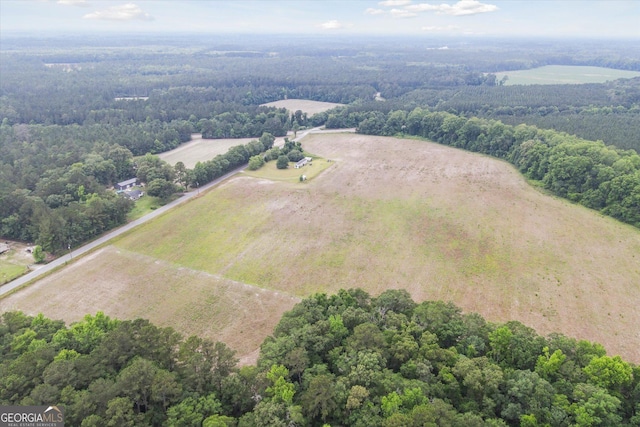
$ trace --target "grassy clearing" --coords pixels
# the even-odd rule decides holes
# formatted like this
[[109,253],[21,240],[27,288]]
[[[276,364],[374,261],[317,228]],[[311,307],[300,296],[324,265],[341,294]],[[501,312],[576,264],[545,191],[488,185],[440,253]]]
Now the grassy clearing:
[[551,65],[532,69],[495,73],[498,80],[502,79],[506,74],[508,78],[505,85],[558,84],[569,84],[600,83],[621,78],[631,78],[640,76],[640,72],[613,69],[600,67],[582,66],[567,66]]
[[199,134],[192,135],[192,140],[179,146],[173,150],[159,154],[159,158],[174,166],[178,161],[182,161],[187,168],[193,169],[197,162],[204,162],[213,159],[218,155],[225,154],[231,147],[245,144],[258,138],[213,139],[202,139]]
[[277,320],[271,313],[280,313],[291,308],[299,299],[284,294],[243,285],[218,276],[188,269],[150,257],[108,246],[69,265],[64,271],[47,277],[13,295],[0,300],[0,309],[4,311],[18,309],[33,315],[42,312],[51,318],[64,319],[68,322],[79,321],[87,313],[102,311],[113,317],[125,319],[146,318],[160,326],[171,326],[186,336],[194,334],[225,342],[236,350],[244,363],[253,363],[257,355],[259,343],[271,332]]
[[280,181],[292,183],[300,182],[300,176],[304,174],[309,181],[331,166],[331,162],[321,158],[314,157],[312,164],[306,165],[299,169],[294,168],[295,163],[290,161],[287,169],[277,169],[276,165],[276,161],[267,162],[264,166],[257,170],[253,171],[245,169],[244,174],[252,177],[274,181]]
[[288,99],[262,104],[265,106],[270,106],[278,108],[285,108],[292,113],[299,110],[308,114],[309,117],[316,113],[323,112],[344,104],[342,104],[300,99]]
[[[75,301],[72,307],[64,309],[41,292],[53,292],[39,283],[0,301],[0,309],[11,307],[80,316],[96,308],[156,318],[185,331],[205,331],[207,336],[235,340],[233,345],[245,352],[257,347],[268,331],[232,338],[239,325],[233,314],[245,312],[245,297],[249,313],[261,304],[273,304],[263,320],[271,326],[296,299],[317,292],[333,292],[341,288],[362,287],[374,295],[390,288],[406,288],[416,300],[437,299],[454,302],[467,311],[477,311],[491,321],[519,320],[545,334],[554,331],[603,343],[611,353],[640,362],[640,337],[636,333],[640,318],[640,231],[581,207],[549,196],[530,186],[508,163],[422,141],[348,134],[326,135],[316,134],[305,137],[305,149],[334,160],[329,168],[304,185],[266,176],[240,175],[116,241],[109,250],[120,253],[116,259],[97,254],[94,261],[51,275],[52,287],[64,299]],[[251,289],[254,296],[234,294],[236,287]],[[114,289],[106,298],[102,289]]]
[[28,267],[24,265],[20,265],[16,264],[0,259],[0,284],[6,283],[28,272]]
[[33,264],[34,262],[33,256],[25,251],[28,245],[18,242],[10,242],[10,250],[0,255],[0,284],[6,283],[29,272],[29,265]]
[[141,217],[162,206],[158,198],[150,196],[145,194],[145,195],[136,201],[134,207],[127,216],[127,221],[132,221]]

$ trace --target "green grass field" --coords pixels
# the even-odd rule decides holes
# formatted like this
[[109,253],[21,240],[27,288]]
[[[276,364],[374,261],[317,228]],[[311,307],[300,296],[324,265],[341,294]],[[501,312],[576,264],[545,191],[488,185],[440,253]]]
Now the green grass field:
[[512,71],[495,73],[499,82],[505,75],[509,77],[505,85],[558,84],[571,84],[594,83],[600,83],[621,78],[631,78],[640,76],[640,72],[613,69],[600,67],[582,66],[567,66],[551,65],[527,70]]
[[3,261],[5,260],[0,260],[0,284],[6,283],[28,272],[28,268],[24,265],[19,265]]
[[141,217],[162,206],[158,198],[150,196],[145,194],[145,195],[136,201],[134,206],[127,216],[127,221],[132,221]]
[[30,253],[25,252],[26,245],[13,242],[10,250],[0,255],[0,284],[6,283],[24,274],[28,273],[29,269],[28,266],[34,262],[33,257]]
[[[519,320],[545,334],[556,331],[575,337],[597,341],[631,361],[640,362],[640,337],[636,333],[640,318],[640,231],[590,210],[544,194],[527,183],[509,163],[423,141],[349,134],[313,135],[304,138],[305,149],[331,160],[330,167],[303,184],[298,181],[300,170],[258,170],[256,175],[240,174],[114,241],[108,247],[76,262],[30,287],[0,300],[0,309],[19,308],[41,311],[52,318],[78,319],[97,310],[124,318],[142,316],[183,331],[225,340],[245,356],[256,348],[285,310],[299,299],[316,292],[334,292],[341,288],[361,287],[375,296],[386,289],[406,288],[418,302],[429,298],[454,302],[466,311],[477,311],[491,321]],[[259,313],[260,324],[246,328],[254,313]],[[308,170],[320,171],[323,160],[318,158]]]
[[276,165],[276,161],[272,161],[268,162],[258,170],[253,171],[245,169],[244,173],[252,177],[266,179],[274,181],[295,182],[300,182],[300,176],[304,175],[308,181],[317,176],[323,171],[330,167],[332,163],[326,159],[320,158],[313,156],[308,153],[304,154],[314,158],[312,162],[299,169],[294,168],[294,162],[290,162],[287,169],[277,169]]

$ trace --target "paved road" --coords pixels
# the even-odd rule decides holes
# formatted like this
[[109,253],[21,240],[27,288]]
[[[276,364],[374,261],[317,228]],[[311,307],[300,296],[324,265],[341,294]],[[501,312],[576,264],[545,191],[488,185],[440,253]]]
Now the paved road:
[[247,166],[242,166],[220,177],[196,190],[186,193],[181,197],[163,206],[140,218],[109,232],[97,239],[78,248],[31,272],[12,281],[0,286],[0,296],[9,292],[27,283],[48,272],[68,263],[73,257],[77,257],[140,225],[189,200],[203,192],[243,170]]
[[[12,281],[0,286],[0,296],[5,294],[35,279],[44,274],[64,265],[73,260],[73,257],[77,257],[86,253],[116,237],[140,225],[187,201],[214,186],[245,169],[246,166],[242,166],[218,178],[194,191],[186,193],[181,197],[170,203],[161,207],[142,217],[118,228],[85,245],[75,249],[69,253],[33,271]],[[297,141],[303,138],[310,133],[319,132],[321,128],[317,127],[300,132],[294,140]]]

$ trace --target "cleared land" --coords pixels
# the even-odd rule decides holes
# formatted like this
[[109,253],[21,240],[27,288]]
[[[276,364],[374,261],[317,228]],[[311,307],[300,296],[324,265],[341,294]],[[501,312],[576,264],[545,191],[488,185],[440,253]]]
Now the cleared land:
[[589,210],[543,194],[528,185],[510,165],[493,159],[422,141],[346,134],[315,135],[304,138],[305,150],[336,161],[328,169],[306,183],[279,181],[240,175],[124,237],[88,258],[0,301],[0,310],[17,309],[72,321],[100,309],[117,318],[146,317],[159,324],[225,341],[249,360],[284,311],[300,298],[319,291],[333,292],[341,288],[361,287],[375,295],[389,288],[407,288],[416,300],[437,299],[453,301],[466,311],[477,311],[492,321],[519,320],[545,334],[555,331],[604,344],[610,354],[619,354],[633,362],[640,363],[640,310],[640,231]]
[[[174,166],[178,161],[182,161],[187,168],[193,168],[198,161],[202,162],[210,160],[221,154],[225,154],[229,148],[239,145],[243,145],[258,138],[213,139],[203,139],[200,134],[194,134],[191,141],[183,144],[173,150],[159,154],[159,158]],[[298,99],[289,99],[268,103],[262,105],[269,106],[273,106],[279,108],[285,108],[292,112],[300,110],[311,116],[316,113],[326,111],[342,104]],[[277,138],[275,142],[276,147],[284,144],[284,138]]]
[[301,175],[304,175],[308,180],[312,179],[319,174],[332,165],[331,161],[326,159],[316,158],[310,163],[299,169],[294,168],[295,163],[290,161],[288,169],[284,170],[277,169],[276,161],[267,162],[264,166],[257,170],[253,171],[246,169],[243,173],[252,177],[278,181],[284,181],[292,183],[300,182]]
[[187,168],[193,169],[198,161],[202,162],[210,160],[214,158],[218,155],[225,154],[232,146],[243,145],[258,138],[213,139],[203,139],[200,134],[193,134],[192,140],[179,146],[173,150],[159,154],[159,158],[174,166],[178,161],[182,161]]
[[34,264],[34,259],[32,254],[26,251],[27,245],[23,243],[11,241],[13,242],[6,242],[6,244],[10,249],[0,255],[0,284],[6,283],[24,274],[29,271],[29,266],[34,265],[34,269],[38,267]]
[[344,104],[342,104],[300,99],[288,99],[262,104],[265,106],[270,106],[278,108],[285,108],[293,113],[298,110],[308,114],[309,117],[317,113],[323,112]]
[[552,65],[526,70],[512,71],[495,73],[498,80],[502,79],[505,74],[508,78],[505,85],[557,84],[571,84],[594,83],[600,83],[621,78],[631,78],[640,76],[640,72],[613,69],[600,67],[582,66],[564,66]]

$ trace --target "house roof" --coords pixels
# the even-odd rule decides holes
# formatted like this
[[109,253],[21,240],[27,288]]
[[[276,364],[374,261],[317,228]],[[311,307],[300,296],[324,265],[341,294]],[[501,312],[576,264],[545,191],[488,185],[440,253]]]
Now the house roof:
[[138,198],[142,196],[142,191],[138,190],[132,190],[130,191],[125,191],[124,194],[128,196],[130,198]]
[[136,178],[133,178],[117,183],[117,186],[121,186],[120,187],[134,184],[136,183],[138,179]]

